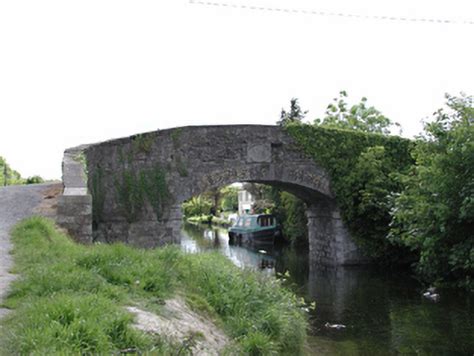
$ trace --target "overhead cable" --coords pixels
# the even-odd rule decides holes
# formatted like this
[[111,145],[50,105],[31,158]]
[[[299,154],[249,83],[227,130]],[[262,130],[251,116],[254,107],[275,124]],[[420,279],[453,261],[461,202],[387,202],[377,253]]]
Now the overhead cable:
[[198,5],[243,9],[257,11],[288,13],[311,15],[334,17],[348,18],[368,20],[377,20],[399,22],[435,23],[438,24],[451,24],[474,25],[474,20],[460,20],[436,18],[427,18],[379,15],[367,15],[341,12],[323,11],[307,9],[288,8],[280,7],[257,6],[253,5],[224,2],[207,1],[197,0],[189,0],[189,4]]

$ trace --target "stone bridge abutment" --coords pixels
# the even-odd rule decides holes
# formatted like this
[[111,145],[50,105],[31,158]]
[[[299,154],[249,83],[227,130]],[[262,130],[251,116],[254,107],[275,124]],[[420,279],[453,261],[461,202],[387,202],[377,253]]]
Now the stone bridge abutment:
[[63,164],[63,179],[66,192],[59,203],[60,224],[68,229],[79,241],[126,242],[137,246],[152,247],[179,241],[180,228],[182,220],[181,203],[198,194],[236,182],[255,182],[279,187],[303,199],[307,205],[310,258],[312,262],[333,265],[356,264],[363,261],[344,224],[330,188],[330,181],[327,173],[302,151],[282,128],[275,126],[237,125],[233,126],[207,126],[185,127],[147,133],[67,150]]

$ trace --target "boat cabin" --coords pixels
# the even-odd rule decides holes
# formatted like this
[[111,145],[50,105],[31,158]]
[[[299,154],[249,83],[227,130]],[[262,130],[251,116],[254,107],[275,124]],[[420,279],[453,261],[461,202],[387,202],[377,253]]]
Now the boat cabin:
[[274,242],[274,238],[279,234],[279,230],[276,218],[270,214],[256,214],[254,215],[244,215],[240,216],[236,223],[229,230],[229,237],[232,243],[234,239],[245,242]]

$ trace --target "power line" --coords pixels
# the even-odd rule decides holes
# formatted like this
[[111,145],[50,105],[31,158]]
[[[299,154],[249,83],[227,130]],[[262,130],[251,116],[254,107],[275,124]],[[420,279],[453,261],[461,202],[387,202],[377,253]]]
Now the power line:
[[354,19],[377,20],[403,22],[435,23],[440,24],[451,24],[474,25],[474,20],[458,20],[435,18],[420,18],[396,16],[374,15],[364,15],[352,13],[339,12],[323,11],[304,9],[261,6],[223,2],[219,2],[196,0],[189,0],[189,4],[197,5],[221,7],[243,9],[257,11],[288,13],[311,15],[334,17],[350,18]]

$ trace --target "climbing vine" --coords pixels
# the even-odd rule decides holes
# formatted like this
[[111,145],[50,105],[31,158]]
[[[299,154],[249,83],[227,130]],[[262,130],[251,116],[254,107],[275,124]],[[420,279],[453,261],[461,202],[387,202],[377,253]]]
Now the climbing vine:
[[154,138],[152,134],[139,134],[131,137],[133,150],[136,153],[145,153],[147,154],[151,152],[153,146],[154,140]]
[[173,143],[173,146],[176,150],[179,146],[179,143],[181,134],[182,132],[182,128],[177,128],[173,130],[171,134],[171,138]]
[[389,242],[386,237],[389,231],[390,215],[390,210],[393,205],[393,196],[401,191],[402,187],[396,178],[397,174],[407,171],[413,163],[410,153],[413,147],[413,142],[400,137],[366,133],[301,124],[288,124],[285,129],[295,139],[298,145],[329,173],[331,180],[331,186],[345,223],[356,242],[368,256],[375,258],[394,259],[399,257],[400,251]]
[[84,151],[81,151],[73,156],[73,160],[81,164],[83,169],[84,176],[86,177],[88,176],[87,159],[86,155],[85,155]]
[[103,211],[105,200],[105,192],[103,178],[103,169],[99,166],[97,166],[94,171],[92,178],[92,182],[91,193],[93,198],[92,201],[93,220],[97,225],[102,219]]
[[180,155],[176,155],[175,161],[176,165],[176,170],[177,168],[178,174],[182,177],[187,177],[189,174],[186,165],[182,159]]
[[119,204],[129,223],[137,221],[144,208],[147,201],[155,212],[157,219],[160,219],[164,207],[169,199],[169,193],[166,181],[166,175],[164,170],[158,165],[151,168],[143,169],[138,171],[133,168],[124,168],[120,176],[116,178],[115,183]]

